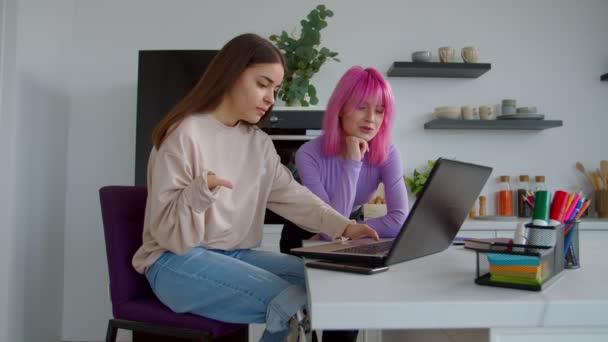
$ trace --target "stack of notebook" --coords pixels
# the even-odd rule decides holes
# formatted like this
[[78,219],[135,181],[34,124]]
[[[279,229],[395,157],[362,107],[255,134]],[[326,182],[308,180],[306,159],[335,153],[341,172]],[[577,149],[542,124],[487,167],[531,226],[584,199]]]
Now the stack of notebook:
[[498,282],[529,285],[540,285],[550,272],[549,265],[545,262],[541,262],[541,258],[537,256],[520,255],[496,253],[487,253],[488,263],[489,261],[490,280]]

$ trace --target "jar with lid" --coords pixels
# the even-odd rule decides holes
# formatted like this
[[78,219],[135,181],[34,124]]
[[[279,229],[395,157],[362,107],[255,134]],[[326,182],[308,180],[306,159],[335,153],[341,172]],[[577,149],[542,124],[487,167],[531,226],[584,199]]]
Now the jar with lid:
[[534,192],[541,190],[547,190],[546,184],[545,181],[545,176],[541,175],[537,175],[536,177],[535,175],[535,185]]
[[497,193],[497,200],[498,216],[514,216],[513,207],[513,193],[511,189],[510,182],[510,177],[504,175],[499,177],[499,190]]
[[527,175],[519,175],[519,186],[517,192],[517,203],[518,217],[531,217],[533,212],[530,204],[527,199],[528,199],[528,194],[531,194],[530,183],[530,177]]

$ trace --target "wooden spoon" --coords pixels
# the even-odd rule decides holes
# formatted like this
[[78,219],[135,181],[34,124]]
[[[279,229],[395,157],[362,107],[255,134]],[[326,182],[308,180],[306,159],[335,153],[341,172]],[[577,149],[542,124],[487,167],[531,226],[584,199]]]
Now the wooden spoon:
[[604,180],[600,174],[600,173],[599,169],[598,171],[592,173],[595,178],[597,186],[596,190],[605,190],[606,188]]
[[588,173],[583,165],[583,164],[577,161],[576,164],[576,168],[586,176],[591,183],[594,189],[594,190],[598,190],[595,179],[591,175],[589,172]]

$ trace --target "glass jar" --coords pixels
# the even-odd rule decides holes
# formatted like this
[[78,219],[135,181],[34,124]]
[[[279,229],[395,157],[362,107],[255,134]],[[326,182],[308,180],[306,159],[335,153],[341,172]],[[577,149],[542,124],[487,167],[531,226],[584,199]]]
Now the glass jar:
[[546,184],[545,181],[545,176],[541,175],[537,175],[536,177],[535,175],[535,185],[534,192],[541,190],[547,190]]
[[530,183],[529,181],[530,179],[528,175],[519,175],[519,186],[517,192],[517,203],[518,217],[531,217],[533,212],[529,200],[529,194],[531,195]]
[[497,200],[498,216],[514,216],[513,207],[513,193],[511,189],[510,182],[510,177],[504,175],[499,177],[499,190],[497,193]]

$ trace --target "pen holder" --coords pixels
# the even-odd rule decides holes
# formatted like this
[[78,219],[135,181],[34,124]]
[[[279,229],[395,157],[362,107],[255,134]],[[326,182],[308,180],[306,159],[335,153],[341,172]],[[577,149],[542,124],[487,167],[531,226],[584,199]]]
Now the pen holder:
[[572,269],[580,267],[579,237],[579,225],[580,221],[575,221],[571,222],[566,222],[564,225],[564,248],[565,268]]
[[563,235],[564,237],[564,225],[552,226],[536,226],[532,224],[526,224],[524,231],[526,244],[501,244],[495,243],[490,250],[477,251],[477,269],[475,282],[481,285],[539,291],[551,284],[558,274],[563,270],[565,265]]
[[556,246],[557,238],[557,231],[556,226],[542,226],[536,225],[532,223],[525,224],[525,236],[527,237],[526,242],[527,247],[526,250],[530,252],[539,252],[543,250],[536,248],[533,246],[540,246],[551,247]]

